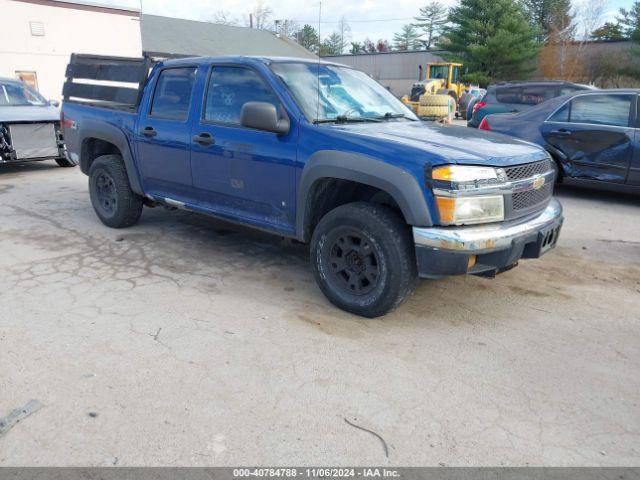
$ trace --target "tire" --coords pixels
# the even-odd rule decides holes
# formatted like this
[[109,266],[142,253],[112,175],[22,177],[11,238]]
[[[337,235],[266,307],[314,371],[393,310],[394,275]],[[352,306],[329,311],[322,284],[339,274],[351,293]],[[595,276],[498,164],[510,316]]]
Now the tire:
[[425,94],[419,97],[419,106],[448,106],[451,97],[445,94],[439,95]]
[[365,317],[372,318],[384,315],[399,305],[415,287],[418,279],[414,247],[409,227],[393,209],[382,205],[363,202],[357,202],[339,206],[325,215],[320,221],[314,231],[311,242],[311,262],[315,278],[320,288],[331,303],[344,310]]
[[92,205],[99,219],[106,225],[112,228],[123,228],[131,226],[137,222],[141,214],[143,206],[143,199],[132,191],[122,159],[119,155],[104,155],[95,159],[90,167],[89,176],[89,190]]
[[73,162],[66,158],[57,158],[55,160],[58,165],[58,166],[66,168],[76,166],[77,164]]
[[423,118],[434,119],[438,119],[443,118],[449,116],[450,111],[448,106],[419,106],[417,113],[418,117]]

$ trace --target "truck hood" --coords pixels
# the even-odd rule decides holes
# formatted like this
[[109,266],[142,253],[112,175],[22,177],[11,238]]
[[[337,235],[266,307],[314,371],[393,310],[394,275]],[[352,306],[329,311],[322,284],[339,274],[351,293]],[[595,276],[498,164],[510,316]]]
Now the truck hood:
[[506,166],[524,163],[547,158],[548,154],[540,147],[532,143],[502,135],[461,126],[449,125],[428,122],[388,121],[379,123],[358,123],[334,125],[330,128],[341,130],[345,134],[360,138],[370,144],[394,143],[424,151],[440,157],[446,162],[495,166]]
[[43,106],[0,106],[0,123],[15,122],[44,122],[59,121],[60,115],[60,108],[49,105]]

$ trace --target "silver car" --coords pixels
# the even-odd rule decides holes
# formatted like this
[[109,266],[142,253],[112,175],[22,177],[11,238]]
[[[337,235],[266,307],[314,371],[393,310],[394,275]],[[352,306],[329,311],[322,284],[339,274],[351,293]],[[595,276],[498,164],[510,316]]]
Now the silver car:
[[47,100],[30,86],[19,80],[0,77],[0,164],[7,163],[49,160],[55,160],[60,167],[73,167],[75,163],[66,158],[64,142],[60,128],[60,119],[59,110],[56,103]]

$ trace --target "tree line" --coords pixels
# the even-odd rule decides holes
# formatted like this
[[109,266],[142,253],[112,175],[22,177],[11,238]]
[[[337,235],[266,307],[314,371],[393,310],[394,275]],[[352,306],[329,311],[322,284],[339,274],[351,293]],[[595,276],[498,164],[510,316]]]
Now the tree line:
[[[492,80],[525,78],[538,68],[545,77],[572,80],[617,74],[640,78],[640,68],[627,58],[592,58],[585,62],[585,50],[588,40],[631,40],[640,44],[640,0],[636,0],[630,9],[621,8],[615,20],[602,23],[604,0],[592,0],[573,5],[570,0],[460,0],[456,6],[448,8],[437,0],[433,0],[418,10],[413,22],[405,25],[393,37],[391,42],[386,39],[351,41],[351,29],[345,17],[340,19],[330,34],[321,39],[317,29],[309,23],[301,26],[294,20],[272,20],[272,10],[260,0],[245,19],[245,25],[272,30],[283,37],[287,37],[320,56],[398,51],[440,49],[447,52],[445,58],[465,63],[465,81],[486,85]],[[230,23],[224,12],[218,12],[215,22]],[[628,54],[638,59],[638,50],[633,49]]]

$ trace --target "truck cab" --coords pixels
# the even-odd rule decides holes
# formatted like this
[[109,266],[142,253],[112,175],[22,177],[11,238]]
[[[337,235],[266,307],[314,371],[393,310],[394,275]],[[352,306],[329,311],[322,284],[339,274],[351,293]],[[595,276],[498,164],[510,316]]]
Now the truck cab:
[[[333,304],[353,313],[371,318],[389,312],[412,292],[419,279],[461,274],[492,276],[516,265],[521,258],[537,258],[556,244],[562,221],[562,208],[552,196],[554,173],[549,155],[540,148],[519,140],[460,127],[424,123],[384,88],[362,72],[338,64],[287,58],[241,57],[191,58],[160,62],[150,70],[147,62],[75,55],[67,71],[62,114],[68,154],[89,177],[89,197],[99,219],[109,227],[122,228],[136,224],[144,207],[170,206],[243,224],[309,244],[312,270],[321,290]],[[134,82],[133,88],[97,85],[90,87],[75,78]]]

